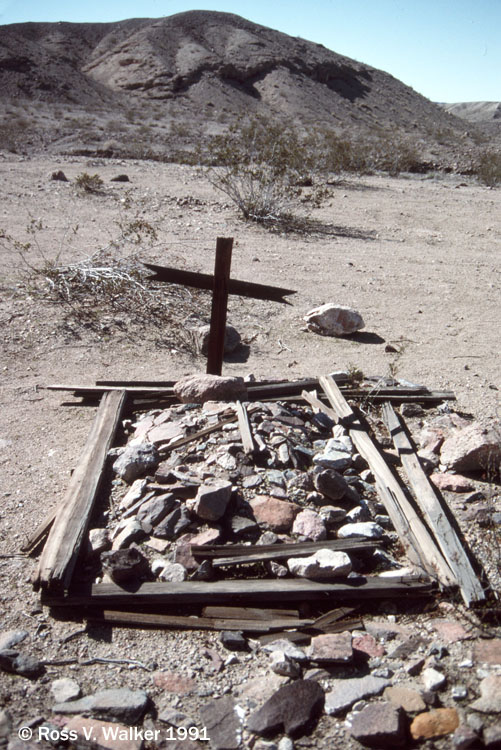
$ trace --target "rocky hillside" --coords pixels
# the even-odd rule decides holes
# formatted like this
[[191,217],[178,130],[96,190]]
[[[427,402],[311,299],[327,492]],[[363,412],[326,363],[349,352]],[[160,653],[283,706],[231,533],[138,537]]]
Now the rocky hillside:
[[501,102],[460,102],[462,103],[442,104],[445,110],[463,119],[474,122],[486,122],[496,120],[501,121]]
[[[6,106],[4,124],[14,117],[28,112],[40,131],[50,131],[44,141],[65,146],[83,125],[76,120],[64,131],[64,121],[84,113],[98,119],[86,122],[87,134],[81,134],[80,142],[87,143],[122,133],[130,139],[130,122],[152,131],[146,134],[150,142],[169,136],[192,138],[203,133],[218,132],[243,112],[284,120],[299,127],[322,127],[345,133],[383,132],[391,136],[400,132],[432,143],[445,135],[455,141],[466,129],[460,120],[388,74],[332,52],[321,45],[275,31],[228,13],[192,11],[159,19],[137,19],[105,24],[34,23],[0,26],[0,85]],[[46,122],[39,121],[45,111]]]

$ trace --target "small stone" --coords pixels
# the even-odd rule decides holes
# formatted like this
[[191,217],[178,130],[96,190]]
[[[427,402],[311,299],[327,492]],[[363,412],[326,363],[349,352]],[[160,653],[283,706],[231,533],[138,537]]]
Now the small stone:
[[318,635],[313,637],[307,652],[309,658],[313,661],[321,663],[347,663],[353,661],[352,637],[349,631],[339,633]]
[[154,529],[154,535],[161,538],[174,539],[180,535],[187,528],[191,525],[191,520],[187,508],[183,506],[179,505],[168,514]]
[[229,696],[225,696],[209,702],[199,709],[200,717],[203,725],[207,730],[207,734],[210,738],[210,746],[216,750],[237,750],[241,747],[242,725],[243,716],[241,711],[233,698]]
[[384,535],[384,529],[375,522],[363,522],[359,523],[352,523],[342,526],[338,531],[338,538],[351,538],[359,536],[370,539],[381,539]]
[[151,565],[152,572],[159,580],[169,582],[181,582],[187,580],[187,571],[180,563],[173,563],[164,559],[155,559]]
[[147,534],[143,525],[137,519],[132,519],[125,524],[125,525],[122,529],[116,536],[113,541],[112,546],[112,551],[122,550],[129,547],[132,543],[140,542],[146,538]]
[[301,669],[298,663],[292,660],[280,651],[275,651],[271,654],[270,669],[277,674],[292,678],[293,680],[301,676]]
[[67,182],[69,181],[65,174],[62,170],[58,170],[51,173],[51,180],[56,181]]
[[0,652],[6,650],[11,649],[19,643],[26,639],[29,635],[28,631],[24,630],[10,630],[8,631],[4,631],[0,633]]
[[466,699],[468,695],[468,690],[465,686],[461,685],[457,685],[452,688],[451,693],[452,698],[457,701]]
[[334,439],[330,439],[325,446],[323,452],[315,454],[313,458],[313,463],[317,466],[327,469],[332,469],[338,471],[345,469],[351,465],[352,461],[351,453],[347,450],[344,444],[339,441]]
[[53,681],[51,684],[51,693],[56,703],[65,703],[63,702],[74,700],[80,697],[81,693],[80,687],[76,681],[69,678],[61,678]]
[[301,509],[297,505],[267,496],[261,496],[250,501],[252,511],[257,522],[266,526],[269,530],[277,532],[287,532],[291,529],[296,513]]
[[311,556],[298,558],[288,558],[287,565],[292,574],[301,577],[315,579],[323,579],[337,577],[346,576],[351,572],[352,566],[350,558],[345,552],[328,549],[320,549]]
[[454,750],[469,750],[469,748],[474,748],[479,746],[479,737],[475,731],[466,725],[460,725],[454,732],[452,736],[452,742]]
[[440,690],[447,682],[447,678],[445,675],[431,667],[429,667],[423,671],[421,676],[425,690],[434,691]]
[[142,524],[147,524],[154,527],[161,522],[176,505],[176,500],[173,493],[168,492],[160,495],[155,496],[143,503],[139,509],[136,516],[136,520]]
[[89,552],[90,556],[96,556],[107,550],[111,549],[112,543],[107,529],[103,528],[97,528],[89,530]]
[[110,179],[112,180],[109,181],[118,182],[130,182],[130,180],[127,174],[120,174]]
[[119,506],[121,510],[127,510],[140,500],[146,492],[148,484],[147,479],[136,479],[120,502]]
[[16,674],[29,679],[35,679],[44,673],[45,669],[42,663],[35,658],[27,654],[24,654],[12,649],[5,649],[0,652],[0,670],[10,673]]
[[[241,337],[238,331],[232,326],[226,323],[224,342],[224,353],[226,354],[234,352],[241,345]],[[197,347],[200,353],[205,356],[208,354],[209,339],[210,333],[210,325],[205,325],[196,329],[195,334]]]
[[169,724],[177,728],[183,727],[187,729],[196,725],[196,722],[190,717],[171,706],[167,706],[159,713],[158,717],[159,721]]
[[324,692],[318,683],[313,681],[297,680],[296,681],[279,689],[256,711],[250,717],[247,723],[248,730],[259,735],[275,734],[281,730],[290,735],[300,730],[321,712],[324,701]]
[[148,561],[140,551],[134,547],[131,548],[106,552],[101,554],[101,563],[104,571],[110,576],[113,581],[119,585],[133,581],[139,581],[149,574],[149,565]]
[[150,429],[146,434],[148,442],[158,447],[163,444],[167,444],[184,436],[185,432],[182,424],[173,422],[166,422],[159,424],[157,424]]
[[405,667],[406,672],[411,676],[415,676],[420,673],[424,665],[425,661],[421,656],[417,658],[413,659],[406,664]]
[[143,690],[131,690],[127,688],[114,688],[100,691],[80,699],[56,704],[51,708],[54,713],[69,714],[89,713],[94,717],[122,721],[128,724],[135,724],[141,720],[149,703],[148,697]]
[[441,490],[460,493],[467,492],[471,492],[474,488],[474,486],[470,480],[463,476],[454,474],[444,473],[434,473],[429,477],[435,486]]
[[333,681],[331,690],[326,694],[325,705],[325,712],[329,715],[336,715],[348,709],[359,701],[372,696],[379,695],[386,688],[390,685],[389,680],[369,675],[361,678],[356,678],[340,679]]
[[347,513],[345,509],[338,507],[329,505],[325,505],[319,508],[319,514],[324,523],[328,526],[336,525],[343,521],[346,517]]
[[142,443],[138,445],[128,445],[113,465],[113,470],[122,479],[129,484],[142,475],[148,472],[153,474],[160,460],[157,448],[149,443]]
[[418,691],[412,688],[401,685],[385,688],[383,697],[395,705],[400,707],[407,713],[416,713],[425,711],[426,705]]
[[417,715],[413,721],[410,728],[411,736],[416,740],[434,738],[450,734],[456,730],[459,725],[459,716],[455,708],[439,708]]
[[501,750],[501,723],[497,723],[485,728],[483,734],[483,739],[484,747],[489,750]]
[[304,537],[309,540],[318,541],[325,539],[327,535],[326,527],[321,518],[318,514],[311,510],[305,509],[296,516],[292,529],[293,533]]
[[217,521],[225,514],[231,495],[233,488],[231,482],[222,481],[218,482],[213,481],[213,483],[204,485],[199,488],[194,505],[194,512],[201,519],[209,521]]
[[387,702],[370,704],[359,711],[349,715],[346,723],[353,737],[363,744],[371,747],[384,748],[403,747],[405,743],[405,722],[403,712],[392,704]]
[[297,662],[306,662],[308,658],[305,652],[298,646],[292,642],[284,638],[282,638],[268,643],[262,647],[262,650],[269,653],[273,653],[278,652],[284,655],[288,658]]
[[222,631],[220,635],[220,640],[223,646],[227,649],[233,651],[248,651],[249,647],[247,641],[243,636],[242,632],[238,631]]
[[385,647],[378,643],[374,637],[368,634],[358,636],[353,636],[352,643],[355,658],[359,655],[368,656],[372,658],[376,658],[384,656],[385,652]]
[[160,671],[153,674],[153,681],[156,686],[165,691],[179,695],[183,695],[191,693],[196,689],[196,682],[188,676],[177,673]]
[[501,675],[493,674],[483,679],[479,686],[481,697],[468,706],[473,710],[485,713],[501,713]]
[[173,387],[173,391],[182,403],[203,403],[207,401],[223,401],[246,400],[247,396],[246,386],[242,377],[228,377],[215,375],[201,374],[186,377],[178,381]]
[[357,311],[351,308],[333,303],[327,303],[309,311],[302,319],[306,321],[308,329],[322,335],[338,337],[349,335],[365,327],[364,319]]
[[345,495],[349,486],[343,476],[333,469],[326,469],[315,474],[313,478],[315,488],[324,496],[330,500],[337,501],[342,499]]
[[294,750],[294,744],[291,738],[285,736],[279,741],[278,746],[278,750]]
[[467,631],[459,622],[440,619],[436,619],[431,622],[432,626],[438,634],[444,643],[449,644],[464,640],[470,637]]

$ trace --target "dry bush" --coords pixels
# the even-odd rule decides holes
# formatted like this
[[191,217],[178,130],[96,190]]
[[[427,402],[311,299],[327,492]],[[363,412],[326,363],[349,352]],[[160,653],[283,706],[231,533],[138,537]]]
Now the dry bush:
[[501,184],[501,153],[494,151],[483,151],[480,156],[474,170],[479,180],[484,184],[491,187]]
[[102,178],[97,174],[89,175],[86,171],[77,176],[76,180],[76,184],[79,189],[84,192],[96,194],[102,192],[104,184]]

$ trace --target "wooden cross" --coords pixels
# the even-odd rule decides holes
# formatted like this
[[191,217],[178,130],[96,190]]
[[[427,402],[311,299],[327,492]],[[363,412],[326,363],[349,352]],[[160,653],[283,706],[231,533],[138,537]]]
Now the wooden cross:
[[154,272],[154,276],[148,277],[153,281],[175,283],[202,289],[212,289],[212,303],[207,368],[207,374],[221,375],[223,361],[228,295],[233,294],[257,299],[261,299],[288,304],[284,297],[296,293],[294,290],[235,280],[230,278],[233,238],[226,238],[218,237],[216,243],[216,253],[214,275],[196,273],[172,268],[145,263],[146,267]]

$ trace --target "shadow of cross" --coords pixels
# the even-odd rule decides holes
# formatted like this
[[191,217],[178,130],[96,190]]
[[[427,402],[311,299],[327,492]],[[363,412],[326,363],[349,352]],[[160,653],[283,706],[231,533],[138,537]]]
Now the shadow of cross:
[[227,302],[229,294],[289,304],[283,297],[297,293],[293,290],[238,280],[230,278],[233,238],[225,238],[219,237],[216,241],[216,251],[214,275],[204,274],[146,263],[143,264],[154,273],[148,280],[179,284],[196,288],[212,290],[212,303],[209,342],[206,373],[220,375],[222,371],[227,310]]

